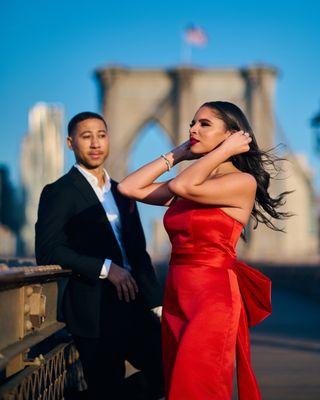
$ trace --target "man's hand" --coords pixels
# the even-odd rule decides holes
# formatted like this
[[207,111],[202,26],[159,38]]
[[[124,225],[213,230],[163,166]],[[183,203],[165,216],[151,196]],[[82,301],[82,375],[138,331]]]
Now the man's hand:
[[126,302],[130,302],[130,300],[134,300],[138,291],[138,287],[134,279],[128,270],[120,267],[112,262],[110,266],[110,269],[107,277],[117,289],[118,296],[119,300],[125,299]]

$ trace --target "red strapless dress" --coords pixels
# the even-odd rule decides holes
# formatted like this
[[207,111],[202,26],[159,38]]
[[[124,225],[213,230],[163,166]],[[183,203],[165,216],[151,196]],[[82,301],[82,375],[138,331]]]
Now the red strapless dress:
[[162,320],[163,338],[163,354],[167,400],[230,400],[232,396],[233,379],[235,360],[237,365],[238,399],[243,400],[259,400],[261,396],[250,362],[250,346],[248,328],[260,322],[271,313],[271,281],[260,272],[237,260],[235,247],[243,228],[242,224],[234,219],[219,208],[200,204],[189,200],[179,199],[170,206],[164,217],[164,224],[172,244],[172,252],[166,285]]

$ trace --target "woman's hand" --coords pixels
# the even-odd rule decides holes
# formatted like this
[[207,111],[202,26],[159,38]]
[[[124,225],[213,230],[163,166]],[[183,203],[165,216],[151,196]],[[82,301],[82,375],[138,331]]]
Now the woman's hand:
[[225,151],[231,156],[247,152],[251,149],[249,145],[252,140],[252,137],[250,137],[249,133],[242,131],[237,131],[233,133],[227,138],[227,139],[223,141],[219,147]]
[[204,155],[202,154],[195,154],[191,152],[190,145],[190,140],[188,140],[183,143],[172,150],[174,162],[175,165],[178,162],[186,160],[192,160],[200,158]]

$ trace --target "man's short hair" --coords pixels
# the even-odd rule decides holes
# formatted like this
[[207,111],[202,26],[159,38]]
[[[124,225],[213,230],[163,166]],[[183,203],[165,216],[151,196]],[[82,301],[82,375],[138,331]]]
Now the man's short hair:
[[73,136],[75,132],[78,123],[88,119],[98,119],[104,122],[106,128],[107,130],[107,124],[105,120],[101,115],[94,112],[86,111],[77,114],[70,119],[72,120],[69,121],[67,129],[68,129],[68,136]]

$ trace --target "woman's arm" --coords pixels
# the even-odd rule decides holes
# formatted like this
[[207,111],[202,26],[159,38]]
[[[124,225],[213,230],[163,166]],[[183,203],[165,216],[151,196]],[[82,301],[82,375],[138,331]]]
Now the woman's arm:
[[[170,180],[163,182],[155,183],[154,181],[165,172],[168,170],[166,162],[164,158],[160,157],[145,165],[129,175],[118,184],[118,188],[119,192],[128,197],[144,203],[155,205],[165,206],[169,205],[174,196],[174,194],[169,190],[168,186]],[[174,149],[170,152],[165,154],[165,156],[168,160],[171,166],[173,166],[185,159],[188,152],[187,144],[189,141]]]
[[252,175],[245,173],[237,172],[215,177],[209,177],[212,173],[219,165],[228,160],[231,156],[249,151],[249,144],[252,139],[239,132],[235,132],[218,147],[200,159],[184,170],[175,178],[168,183],[168,189],[177,195],[201,203],[218,205],[222,206],[241,207],[252,201],[252,195],[256,189],[256,181]]

